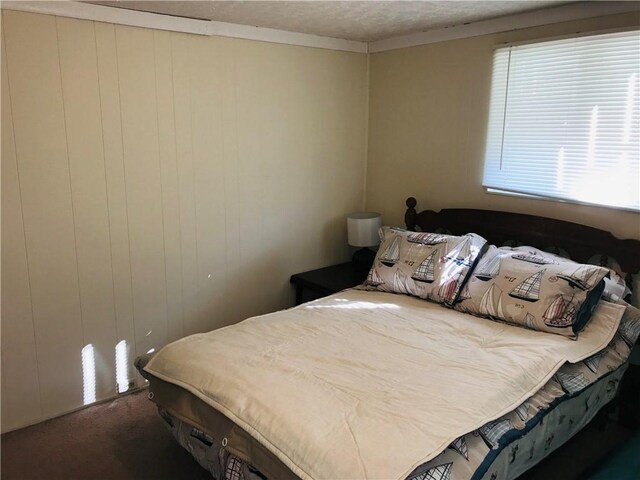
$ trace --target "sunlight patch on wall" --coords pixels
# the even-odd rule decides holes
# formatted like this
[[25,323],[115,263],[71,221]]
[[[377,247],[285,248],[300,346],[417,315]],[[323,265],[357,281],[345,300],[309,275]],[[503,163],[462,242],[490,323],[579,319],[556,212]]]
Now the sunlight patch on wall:
[[116,375],[117,387],[118,393],[125,393],[129,388],[129,382],[127,369],[128,367],[128,346],[126,340],[122,340],[116,345],[115,350]]
[[82,350],[83,389],[83,401],[85,405],[96,402],[96,382],[95,357],[94,348],[92,344],[87,344]]

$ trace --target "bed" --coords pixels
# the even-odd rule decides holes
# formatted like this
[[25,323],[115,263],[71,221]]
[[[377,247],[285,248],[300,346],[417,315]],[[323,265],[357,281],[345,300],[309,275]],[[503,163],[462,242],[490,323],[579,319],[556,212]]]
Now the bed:
[[[489,479],[515,478],[551,453],[587,424],[616,394],[640,327],[637,311],[610,301],[592,306],[594,319],[581,330],[578,341],[468,314],[473,306],[449,308],[423,300],[430,295],[462,297],[462,286],[447,280],[421,298],[384,291],[368,278],[367,285],[282,312],[248,320],[219,332],[181,339],[153,356],[141,356],[136,364],[149,383],[149,394],[173,435],[215,479],[328,478]],[[416,199],[408,198],[405,219],[407,230],[444,235],[464,235],[471,231],[493,245],[530,246],[572,257],[575,261],[605,265],[623,273],[640,271],[640,241],[617,239],[605,231],[561,221],[512,213],[462,209],[416,212]],[[457,254],[447,253],[458,278],[469,276],[479,264],[466,264],[460,251],[478,239],[457,242]],[[391,283],[401,292],[407,282],[396,274]],[[383,272],[390,260],[381,252],[378,260]],[[494,313],[504,307],[480,303]],[[577,279],[565,282],[578,292]],[[385,250],[395,251],[392,241]]]

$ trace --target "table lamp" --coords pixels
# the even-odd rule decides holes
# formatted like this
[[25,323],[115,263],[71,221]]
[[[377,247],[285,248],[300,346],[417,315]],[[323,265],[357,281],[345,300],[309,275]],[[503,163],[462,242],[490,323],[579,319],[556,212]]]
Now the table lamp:
[[355,247],[362,247],[353,254],[352,260],[357,269],[368,270],[371,266],[375,257],[375,252],[368,248],[379,245],[380,240],[378,231],[382,224],[382,218],[381,214],[373,212],[362,212],[348,215],[347,219],[348,235],[348,244]]

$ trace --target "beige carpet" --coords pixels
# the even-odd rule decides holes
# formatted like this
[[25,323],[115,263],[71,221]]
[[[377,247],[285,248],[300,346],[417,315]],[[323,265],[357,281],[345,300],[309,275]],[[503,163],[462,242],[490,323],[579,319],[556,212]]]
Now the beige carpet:
[[181,448],[165,428],[154,404],[147,399],[145,391],[141,391],[61,417],[3,435],[1,441],[2,456],[1,467],[1,476],[3,480],[17,479],[21,480],[42,479],[52,480],[63,479],[185,479],[200,480],[211,479],[210,475],[195,462],[187,451]]

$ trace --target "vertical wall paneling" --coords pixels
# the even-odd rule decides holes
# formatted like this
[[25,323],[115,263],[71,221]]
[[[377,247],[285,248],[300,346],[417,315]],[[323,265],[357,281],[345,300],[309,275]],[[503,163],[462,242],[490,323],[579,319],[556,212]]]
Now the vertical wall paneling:
[[[12,425],[7,426],[3,425],[4,428],[8,429],[20,425],[19,421],[26,423],[30,421],[28,414],[22,418],[20,413],[11,414],[11,410],[5,402],[0,402],[0,415],[8,421],[13,422],[17,422]],[[6,390],[5,374],[3,370],[0,379],[0,387],[4,393]]]
[[224,325],[226,311],[223,293],[226,280],[226,257],[224,167],[222,108],[223,67],[220,56],[220,42],[217,38],[193,37],[190,41],[190,69],[191,121],[194,169],[197,173],[194,178],[197,231],[198,284],[200,315],[197,326],[197,331],[206,331]]
[[[275,165],[270,161],[279,157],[279,130],[292,127],[281,123],[282,102],[280,97],[286,77],[281,75],[276,67],[278,52],[261,43],[239,42],[236,48],[235,63],[237,98],[238,171],[242,181],[239,185],[239,205],[240,209],[239,242],[241,253],[239,260],[240,278],[245,291],[251,291],[254,301],[238,306],[242,316],[254,315],[268,310],[267,303],[270,299],[269,291],[273,284],[257,273],[277,266],[277,253],[284,246],[271,243],[268,227],[277,215],[269,214],[268,206],[272,192],[269,187],[270,178],[277,174]],[[289,184],[296,183],[296,162],[291,162],[289,171],[285,172],[280,188],[287,189]],[[303,208],[295,198],[291,198],[289,209]],[[268,139],[269,148],[264,148],[263,139]],[[292,227],[298,232],[299,225]],[[262,132],[259,136],[254,132]]]
[[[265,220],[269,217],[269,212],[280,211],[293,211],[301,205],[305,205],[305,210],[312,216],[308,203],[292,193],[297,185],[302,188],[300,173],[310,159],[307,154],[297,155],[292,143],[301,138],[299,128],[305,121],[294,114],[296,96],[292,94],[295,75],[298,70],[307,71],[310,67],[307,57],[303,58],[297,49],[285,49],[279,52],[270,52],[270,56],[284,55],[288,60],[284,66],[277,70],[269,70],[269,80],[273,89],[273,96],[268,101],[263,112],[265,127],[274,141],[274,148],[262,156],[262,172],[265,194],[261,208],[261,212]],[[273,271],[275,276],[280,276],[289,269],[289,253],[292,245],[289,238],[280,236],[289,228],[289,219],[284,216],[278,216],[263,222],[263,228],[267,243],[276,248],[271,248],[266,256],[261,255],[260,247],[254,252],[262,269]],[[276,310],[286,305],[285,293],[288,289],[286,285],[272,283],[262,286],[262,308],[266,311]],[[311,218],[301,219],[296,229],[305,240],[308,249],[313,251],[314,238],[306,235],[305,227],[312,223]],[[282,186],[280,178],[288,178],[289,182]],[[314,142],[314,136],[306,138],[308,144]],[[306,84],[315,92],[313,82]],[[297,205],[291,203],[292,197],[298,201]],[[305,195],[310,194],[309,189],[305,188]],[[295,159],[294,163],[288,162],[291,158]],[[316,175],[320,177],[322,173],[318,171]]]
[[[128,224],[127,200],[124,167],[118,70],[115,31],[114,25],[102,23],[94,23],[99,81],[107,197],[108,203],[110,242],[114,299],[116,320],[117,342],[125,341],[128,359],[125,363],[127,382],[135,378],[134,368],[131,360],[136,357],[132,290]],[[115,347],[112,352],[115,362]]]
[[133,294],[136,346],[138,353],[144,353],[151,349],[164,345],[167,337],[167,315],[164,240],[158,130],[158,119],[155,89],[156,79],[153,31],[128,27],[116,26],[116,36],[120,90],[123,142]]
[[[343,217],[361,208],[364,153],[366,64],[365,55],[228,38],[208,37],[3,10],[2,61],[2,377],[2,431],[65,413],[91,401],[94,382],[96,402],[144,383],[132,364],[135,357],[189,334],[210,330],[293,304],[290,274],[347,259]],[[92,344],[94,360],[83,365],[82,347]]]
[[243,290],[239,275],[241,254],[239,238],[240,207],[238,165],[238,143],[236,110],[237,96],[235,62],[236,54],[236,43],[225,38],[221,38],[217,41],[222,42],[221,55],[222,100],[223,151],[224,155],[223,163],[224,179],[223,183],[225,203],[224,220],[225,225],[226,281],[223,289],[225,301],[228,306],[224,323],[231,324],[243,319],[238,310],[237,306],[243,303]]
[[94,23],[65,18],[56,18],[69,161],[74,218],[84,342],[93,345],[95,364],[95,398],[104,398],[116,393],[114,362],[114,351],[117,339],[111,259],[111,252],[100,98]]
[[[1,152],[2,204],[1,220],[2,268],[2,317],[13,321],[2,323],[2,422],[5,429],[34,422],[41,417],[38,373],[31,303],[31,297],[18,174],[15,149],[9,85],[7,76],[6,55],[3,41],[2,50]],[[7,384],[13,388],[6,388]]]
[[[307,186],[308,203],[312,216],[317,216],[324,207],[320,199],[333,203],[334,199],[324,199],[322,192],[336,175],[336,170],[332,168],[335,164],[335,140],[339,118],[334,118],[335,108],[334,99],[332,95],[334,88],[333,84],[336,74],[335,70],[326,68],[328,58],[325,51],[319,51],[314,66],[305,73],[314,86],[316,91],[321,92],[318,96],[311,98],[307,106],[313,113],[309,118],[307,126],[310,130],[319,132],[314,136],[314,142],[310,144],[307,153],[306,166],[302,175]],[[323,224],[309,223],[306,226],[308,236],[313,239],[310,248],[325,255],[327,254],[325,244],[333,226],[331,221]],[[315,171],[320,172],[319,175],[310,175]],[[327,101],[318,101],[322,98],[330,100]],[[326,128],[329,124],[333,128]]]
[[[83,405],[81,352],[84,345],[79,297],[78,272],[75,245],[74,218],[71,191],[55,17],[4,11],[4,28],[11,99],[28,260],[41,397],[42,414],[46,417]],[[3,314],[3,331],[7,320]]]
[[197,253],[194,180],[192,130],[190,80],[190,37],[183,34],[173,34],[171,47],[173,71],[174,106],[178,180],[180,229],[181,237],[183,297],[183,312],[184,334],[191,334],[197,332],[199,317],[198,292],[198,262]]
[[[354,156],[366,156],[368,104],[368,89],[366,83],[354,82],[352,76],[360,69],[367,70],[367,57],[354,58],[349,55],[340,55],[337,68],[333,69],[332,87],[331,96],[334,106],[333,121],[337,124],[332,144],[333,146],[331,169],[342,174],[333,178],[333,186],[340,194],[333,197],[332,211],[337,212],[345,211],[351,205],[358,205],[359,210],[365,208],[361,194],[364,189],[355,189],[350,180],[354,178],[364,178],[366,174],[364,164],[356,164],[348,160]],[[337,214],[332,218],[329,242],[326,237],[323,248],[327,249],[328,245],[334,244],[342,246],[342,255],[348,255],[347,239],[344,218]],[[364,124],[364,128],[356,132],[351,132],[350,124]],[[345,104],[350,104],[351,108],[344,111]]]
[[[311,245],[302,245],[298,242],[292,241],[287,247],[289,265],[304,265],[307,270],[315,267],[316,261],[313,257],[319,254],[315,249],[314,245],[319,241],[310,230],[314,227],[313,216],[309,210],[313,208],[312,204],[316,201],[313,197],[314,182],[318,181],[323,172],[316,172],[316,178],[309,174],[308,170],[311,165],[317,132],[316,127],[326,129],[330,125],[316,125],[314,117],[316,113],[314,106],[319,100],[313,96],[307,95],[305,85],[309,85],[312,90],[317,89],[316,68],[315,61],[303,69],[292,68],[284,74],[288,82],[285,99],[288,110],[288,119],[291,129],[285,143],[289,155],[297,160],[290,168],[290,175],[298,180],[289,184],[285,193],[288,197],[299,199],[299,203],[287,206],[285,196],[280,200],[281,208],[288,208],[292,217]],[[291,51],[292,63],[300,61],[299,52]],[[314,251],[314,256],[309,255],[308,251]],[[326,198],[323,194],[324,201],[332,201]],[[313,56],[317,56],[318,52],[313,52]]]
[[175,132],[175,120],[173,96],[172,60],[171,47],[171,34],[167,32],[153,31],[154,44],[156,79],[156,94],[158,113],[158,129],[160,164],[162,191],[162,201],[167,299],[168,339],[174,340],[184,336],[182,295],[183,291],[180,228],[180,200],[178,186],[177,156]]

